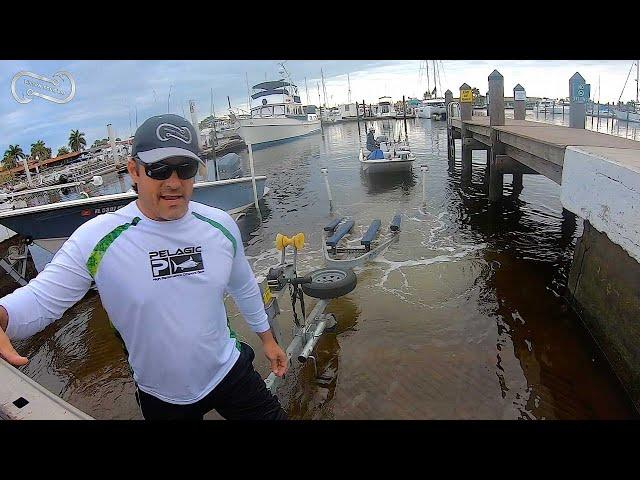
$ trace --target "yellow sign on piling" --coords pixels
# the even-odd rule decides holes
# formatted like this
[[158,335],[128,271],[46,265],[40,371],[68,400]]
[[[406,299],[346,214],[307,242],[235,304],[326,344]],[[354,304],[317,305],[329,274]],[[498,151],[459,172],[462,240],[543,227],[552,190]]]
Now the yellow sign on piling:
[[472,103],[473,101],[473,96],[472,91],[473,90],[470,89],[466,90],[460,90],[460,102],[465,103]]

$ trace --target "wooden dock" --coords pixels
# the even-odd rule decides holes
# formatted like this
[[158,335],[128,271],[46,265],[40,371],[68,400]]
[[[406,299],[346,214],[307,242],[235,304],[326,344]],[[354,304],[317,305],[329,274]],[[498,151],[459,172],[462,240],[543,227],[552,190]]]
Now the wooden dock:
[[[516,192],[522,189],[522,174],[541,174],[558,184],[562,184],[564,159],[567,146],[582,147],[596,147],[640,151],[640,142],[585,129],[586,108],[585,103],[575,96],[570,109],[570,127],[525,120],[525,108],[526,98],[524,88],[518,84],[514,89],[514,119],[505,119],[504,80],[500,72],[494,71],[489,77],[489,103],[488,116],[473,116],[471,89],[465,82],[460,88],[459,116],[448,118],[448,157],[450,163],[455,161],[456,139],[461,139],[463,180],[471,178],[472,150],[487,150],[487,169],[489,201],[493,203],[501,201],[504,174],[513,174],[513,187]],[[584,84],[584,79],[577,73],[570,80],[570,91],[573,84]],[[452,91],[447,91],[445,95],[448,111],[454,112],[450,107],[453,102]]]
[[[504,173],[525,173],[542,174],[560,185],[562,180],[562,169],[566,146],[592,146],[636,150],[640,150],[640,142],[594,131],[525,120],[505,119],[505,125],[490,125],[490,117],[482,116],[473,116],[468,121],[452,117],[451,124],[454,138],[462,138],[462,130],[466,133],[462,148],[490,150],[495,141],[503,145],[504,155],[510,159],[499,159],[497,163]],[[517,162],[521,165],[513,164]]]

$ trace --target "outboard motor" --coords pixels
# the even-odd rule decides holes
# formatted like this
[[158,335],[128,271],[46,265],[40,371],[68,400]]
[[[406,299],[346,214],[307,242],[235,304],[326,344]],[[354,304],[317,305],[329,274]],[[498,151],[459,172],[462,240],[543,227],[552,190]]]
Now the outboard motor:
[[243,176],[243,172],[241,164],[241,157],[237,153],[231,152],[221,157],[216,160],[219,177],[218,180],[222,180],[234,178],[239,178]]

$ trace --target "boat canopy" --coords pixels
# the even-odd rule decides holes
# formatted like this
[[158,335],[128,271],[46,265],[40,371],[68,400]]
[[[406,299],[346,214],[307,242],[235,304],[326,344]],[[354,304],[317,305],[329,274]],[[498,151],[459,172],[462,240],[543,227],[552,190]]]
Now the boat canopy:
[[282,89],[272,89],[268,90],[265,90],[251,95],[251,98],[255,100],[256,99],[263,96],[276,95],[289,95],[289,94],[286,90]]
[[260,83],[252,87],[253,89],[264,90],[273,90],[284,87],[289,86],[296,86],[292,84],[283,80],[276,81],[269,81]]

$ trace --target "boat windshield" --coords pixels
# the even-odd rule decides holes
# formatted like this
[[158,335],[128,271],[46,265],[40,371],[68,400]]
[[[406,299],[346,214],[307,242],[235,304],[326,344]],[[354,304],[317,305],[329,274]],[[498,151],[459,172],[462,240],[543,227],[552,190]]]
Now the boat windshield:
[[279,104],[267,105],[256,107],[251,110],[251,116],[255,118],[258,117],[262,118],[267,117],[284,117],[290,115],[305,115],[302,105],[296,104],[287,104],[285,105]]

